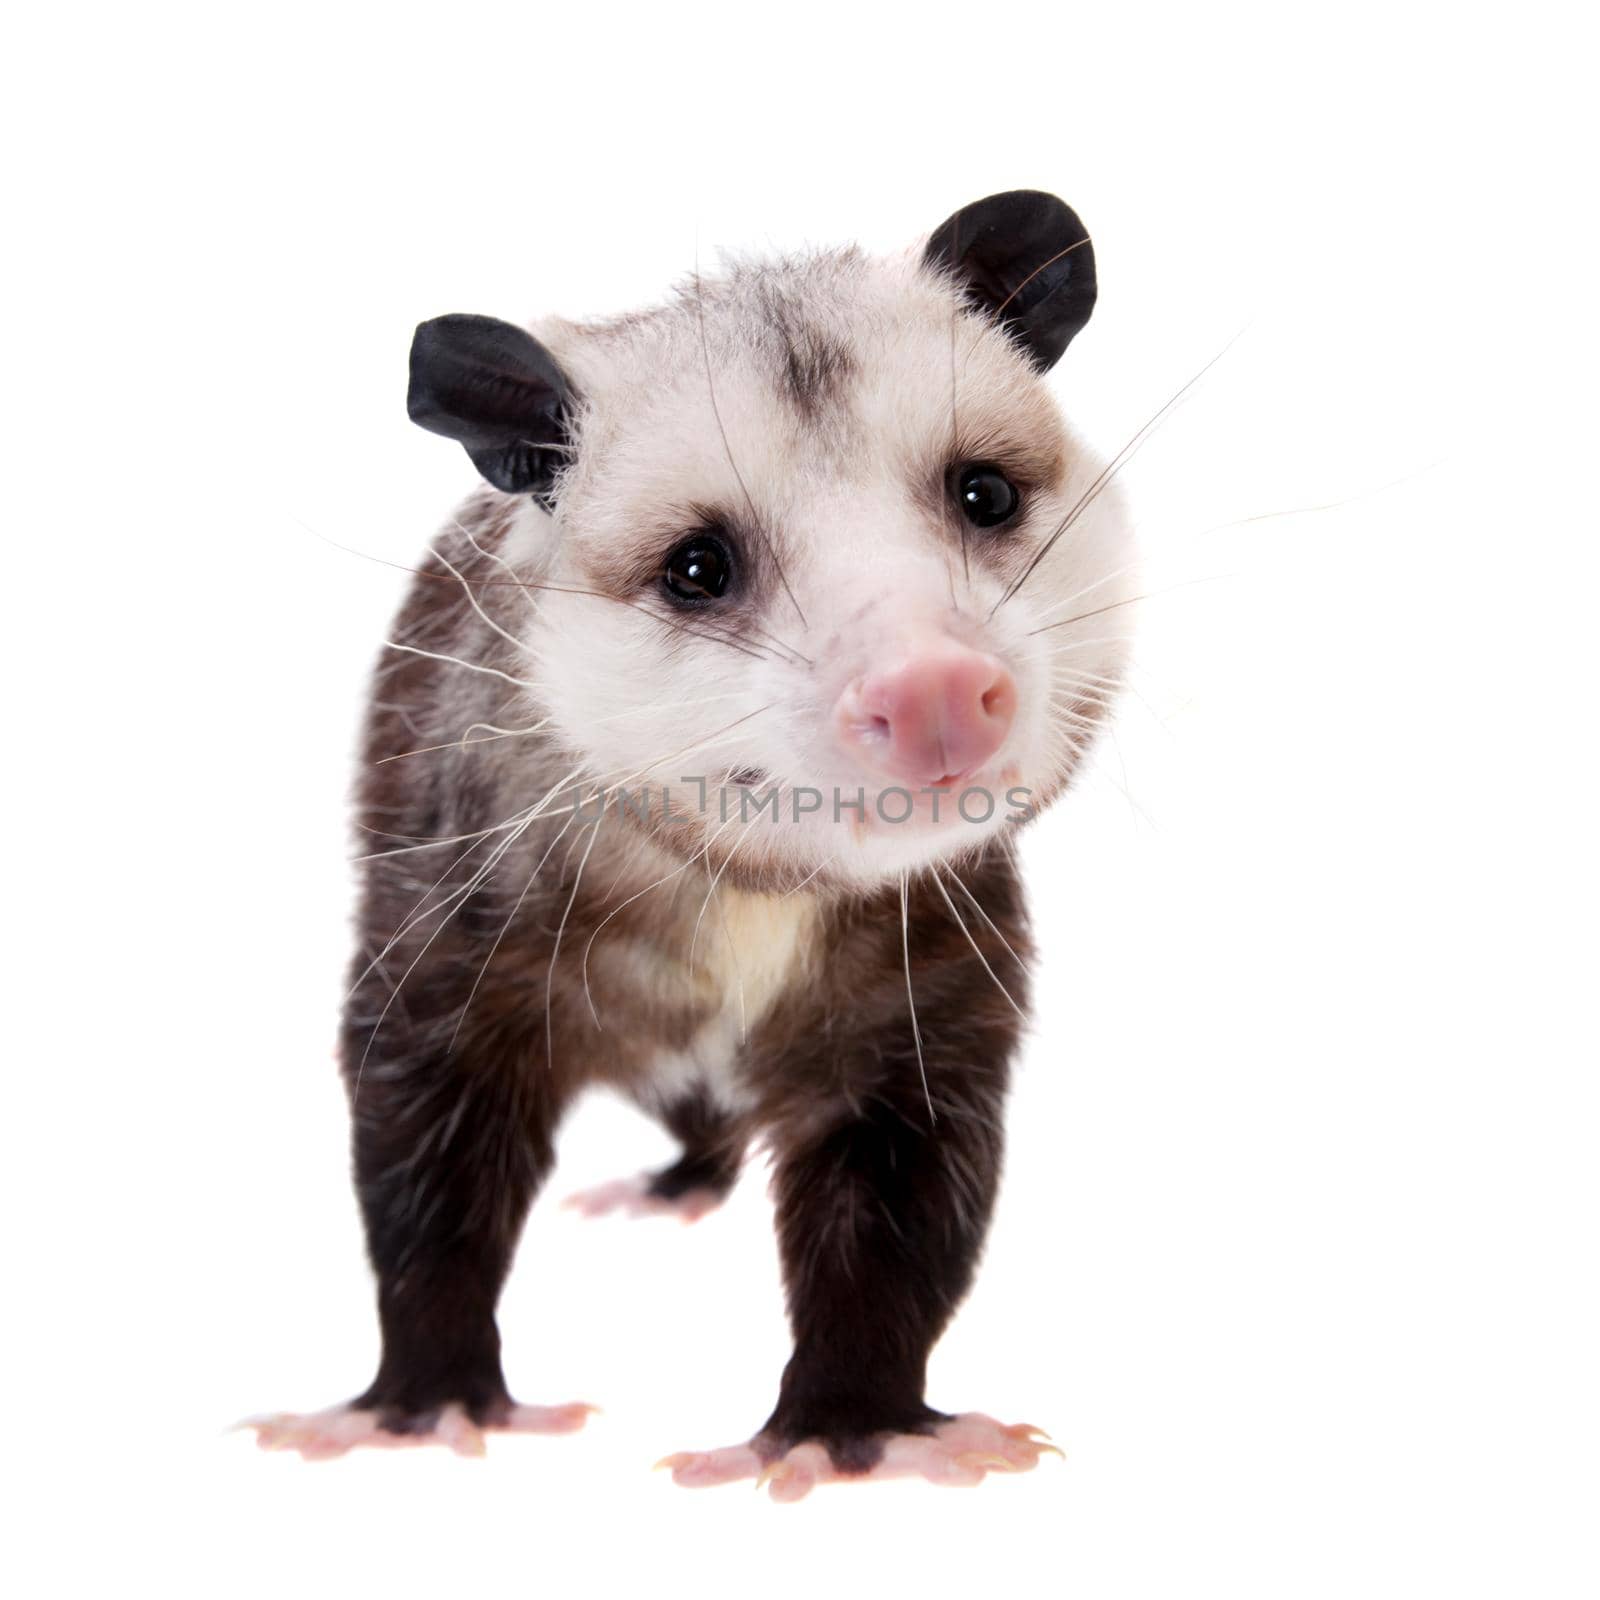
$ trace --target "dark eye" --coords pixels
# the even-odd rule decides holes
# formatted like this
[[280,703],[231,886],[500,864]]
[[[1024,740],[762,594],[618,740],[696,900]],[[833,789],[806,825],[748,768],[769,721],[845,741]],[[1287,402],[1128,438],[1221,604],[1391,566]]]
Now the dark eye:
[[986,463],[970,463],[957,467],[955,475],[955,495],[962,512],[971,523],[980,528],[991,528],[1005,522],[1014,515],[1020,503],[1020,493],[999,468]]
[[663,572],[663,584],[675,600],[691,604],[721,597],[727,590],[732,572],[732,557],[727,547],[720,539],[704,534],[697,534],[685,540],[668,555]]

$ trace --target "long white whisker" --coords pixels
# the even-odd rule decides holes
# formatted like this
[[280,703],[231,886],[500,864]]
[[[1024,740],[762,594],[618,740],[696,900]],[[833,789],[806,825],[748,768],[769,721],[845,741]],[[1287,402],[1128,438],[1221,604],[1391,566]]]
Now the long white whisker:
[[[734,970],[739,1018],[739,1034],[741,1043],[748,1044],[748,1019],[742,966],[720,894],[713,884],[713,892],[717,907],[719,922]],[[729,862],[739,843],[743,843],[743,836],[730,848]]]
[[487,862],[475,875],[452,911],[442,919],[402,974],[374,1023],[358,1066],[351,1097],[353,1106],[358,1098],[365,1066],[374,1044],[392,1006],[407,980],[460,907],[481,884],[521,837],[533,820],[530,816],[520,828],[498,844]]
[[[353,996],[360,984],[387,956],[401,938],[427,916],[434,914],[457,899],[464,901],[483,882],[482,875],[476,875],[424,912],[420,902],[390,937],[380,954],[363,972],[352,985],[346,997]],[[563,788],[583,771],[584,763],[580,763],[546,792],[542,799],[520,813],[509,823],[475,836],[476,840],[510,827],[514,829],[509,839],[490,854],[491,866],[524,834],[532,823],[547,813],[550,803]],[[423,897],[424,902],[447,878],[452,870],[477,846],[475,842],[451,864]]]
[[1143,565],[1141,561],[1132,561],[1083,586],[1074,593],[1052,602],[1040,609],[1037,616],[1041,620],[1066,607],[1080,602],[1097,589],[1108,583],[1140,571]]
[[535,683],[515,677],[496,668],[489,667],[448,654],[430,651],[392,640],[385,640],[385,647],[444,663],[459,666],[469,670],[498,678],[518,687],[536,690],[541,686]]
[[493,726],[488,724],[478,723],[470,725],[460,738],[396,753],[378,758],[372,765],[379,765],[428,753],[434,753],[449,749],[466,749],[476,745],[499,741],[509,738],[529,737],[542,731],[549,725],[551,718],[546,718],[527,729],[499,730],[482,737],[468,737],[476,728]]
[[512,645],[514,649],[530,655],[534,653],[526,644],[489,616],[473,592],[472,588],[463,575],[442,551],[434,547],[430,547],[431,552],[460,583],[470,606],[477,615],[492,631]]
[[931,879],[980,962],[985,970],[1017,1015],[1026,1023],[1028,1018],[995,973],[964,922],[938,875],[934,874]]
[[806,617],[790,585],[745,481],[735,461],[724,423],[717,403],[705,317],[703,287],[699,272],[697,238],[694,281],[695,296],[709,401],[727,460],[741,491],[755,528],[765,544],[786,594],[801,621],[803,630],[809,627]]
[[941,869],[961,890],[983,921],[995,935],[1022,971],[1027,974],[1030,970],[1027,963],[1018,954],[956,871],[952,865]]
[[456,518],[452,517],[454,524],[477,553],[499,566],[507,575],[521,594],[530,611],[537,617],[539,613],[539,607],[528,584],[521,578],[514,567],[496,552],[481,545],[471,531]]
[[1206,583],[1221,581],[1233,574],[1214,574],[1174,583],[1163,588],[1138,595],[1130,596],[1046,625],[1029,630],[1030,635],[1046,632],[1085,620],[1125,606],[1141,603],[1176,591]]
[[1062,521],[1031,559],[1020,576],[1006,589],[989,613],[990,617],[1019,592],[1062,536],[1068,531],[1161,422],[1194,386],[1212,369],[1243,335],[1245,329],[1241,329],[1162,406],[1145,422],[1117,453],[1079,498]]
[[909,902],[907,873],[901,872],[900,880],[901,928],[906,988],[910,1018],[918,1065],[931,1125],[937,1121],[926,1071],[921,1032],[916,1015],[909,956]]
[[800,891],[823,871],[827,863],[825,861],[820,863],[804,878],[790,888],[782,892],[777,898],[783,899]]
[[553,1022],[552,1017],[554,973],[565,928],[580,888],[583,873],[598,837],[604,815],[593,827],[588,845],[580,862],[573,886],[558,926],[547,972],[546,999],[546,1070],[553,1068]]
[[574,807],[566,822],[551,841],[530,874],[488,951],[464,1003],[446,1050],[452,1050],[471,1005],[497,951],[559,841],[571,826],[578,814],[578,808]]
[[589,958],[595,942],[607,924],[628,906],[652,891],[677,877],[695,863],[696,857],[692,856],[671,871],[644,888],[629,896],[605,916],[595,928],[585,946],[581,964],[583,983],[590,1010],[597,1029],[603,1029],[590,987],[588,975]]
[[[688,968],[693,971],[699,931],[708,905],[721,877],[733,859],[733,848],[711,879],[706,896],[694,925],[688,959]],[[710,848],[731,823],[731,818],[708,840],[704,850],[698,854],[708,862]],[[753,827],[757,818],[749,825]],[[750,832],[747,826],[746,835]]]

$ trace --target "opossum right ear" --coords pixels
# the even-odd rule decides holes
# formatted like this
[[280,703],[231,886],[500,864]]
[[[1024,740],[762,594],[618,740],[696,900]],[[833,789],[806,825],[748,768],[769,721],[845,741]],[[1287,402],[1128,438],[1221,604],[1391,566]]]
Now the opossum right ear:
[[407,407],[410,418],[424,428],[460,442],[483,477],[495,487],[512,494],[532,494],[547,503],[556,473],[563,463],[567,441],[566,421],[573,396],[566,379],[550,353],[526,331],[496,318],[453,313],[419,324],[412,341]]
[[1050,370],[1089,318],[1096,300],[1096,273],[1091,238],[1074,211],[1053,194],[1020,190],[991,195],[954,213],[932,234],[924,255],[924,264],[953,275],[970,303],[996,319],[1040,372]]

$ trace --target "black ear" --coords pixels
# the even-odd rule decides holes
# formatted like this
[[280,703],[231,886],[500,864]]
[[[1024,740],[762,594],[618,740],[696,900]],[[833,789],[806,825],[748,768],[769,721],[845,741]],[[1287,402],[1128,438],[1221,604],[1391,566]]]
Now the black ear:
[[972,302],[999,320],[1041,372],[1052,367],[1089,318],[1097,296],[1092,242],[1076,214],[1055,195],[1020,189],[991,196],[959,210],[934,232],[924,255],[925,264],[948,271],[963,284]]
[[411,348],[407,414],[419,425],[461,443],[484,478],[504,492],[546,497],[564,457],[566,418],[572,397],[567,381],[549,352],[523,329],[487,316],[454,314],[419,324]]

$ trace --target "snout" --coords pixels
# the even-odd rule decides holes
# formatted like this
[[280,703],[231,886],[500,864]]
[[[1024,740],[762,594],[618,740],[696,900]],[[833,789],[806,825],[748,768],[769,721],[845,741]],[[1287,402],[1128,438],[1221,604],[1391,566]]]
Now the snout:
[[845,751],[885,777],[904,784],[927,787],[953,782],[983,768],[1000,750],[1012,726],[1017,708],[1017,689],[1011,673],[1000,660],[946,637],[919,643],[899,657],[876,666],[847,686],[835,706],[835,731]]

